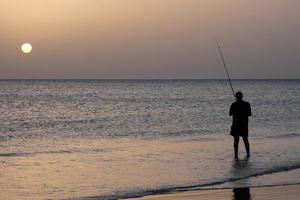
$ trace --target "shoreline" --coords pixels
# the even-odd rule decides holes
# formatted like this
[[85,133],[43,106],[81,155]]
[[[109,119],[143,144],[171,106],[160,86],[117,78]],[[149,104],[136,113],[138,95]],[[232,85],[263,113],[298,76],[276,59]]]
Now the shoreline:
[[300,193],[300,183],[298,184],[276,185],[248,187],[244,187],[217,189],[203,189],[187,191],[180,191],[173,193],[165,194],[147,195],[142,197],[130,198],[126,198],[123,200],[183,200],[181,199],[188,200],[280,200],[284,199],[295,200],[299,199]]

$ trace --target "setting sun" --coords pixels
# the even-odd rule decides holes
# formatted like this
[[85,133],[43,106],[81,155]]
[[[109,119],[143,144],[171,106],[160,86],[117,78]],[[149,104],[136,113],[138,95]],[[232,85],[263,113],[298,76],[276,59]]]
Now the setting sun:
[[28,43],[24,43],[21,47],[22,52],[28,54],[26,53],[30,53],[32,50],[32,45]]

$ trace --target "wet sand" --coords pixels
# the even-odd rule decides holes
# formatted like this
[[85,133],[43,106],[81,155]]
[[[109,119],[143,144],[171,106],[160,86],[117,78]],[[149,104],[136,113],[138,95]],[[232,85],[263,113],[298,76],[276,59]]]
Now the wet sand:
[[140,198],[135,198],[135,200],[281,200],[285,199],[292,200],[296,200],[300,199],[300,185],[291,185],[287,186],[261,187],[248,188],[228,189],[206,190],[182,192],[172,194],[158,195],[148,196]]

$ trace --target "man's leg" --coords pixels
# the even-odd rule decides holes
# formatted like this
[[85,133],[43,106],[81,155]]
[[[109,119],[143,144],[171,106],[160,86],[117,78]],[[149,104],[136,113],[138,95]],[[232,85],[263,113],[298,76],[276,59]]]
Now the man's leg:
[[239,136],[235,136],[234,139],[234,146],[235,158],[238,158],[238,154],[239,144]]
[[247,157],[250,157],[250,147],[248,139],[248,137],[243,137],[244,145],[245,143],[245,148],[247,153]]

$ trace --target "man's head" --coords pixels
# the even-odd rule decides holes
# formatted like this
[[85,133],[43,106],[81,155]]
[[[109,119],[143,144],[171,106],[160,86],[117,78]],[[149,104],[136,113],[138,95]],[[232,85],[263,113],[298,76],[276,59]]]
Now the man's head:
[[235,96],[238,101],[239,101],[243,99],[243,95],[242,92],[238,91],[239,92],[236,92]]

